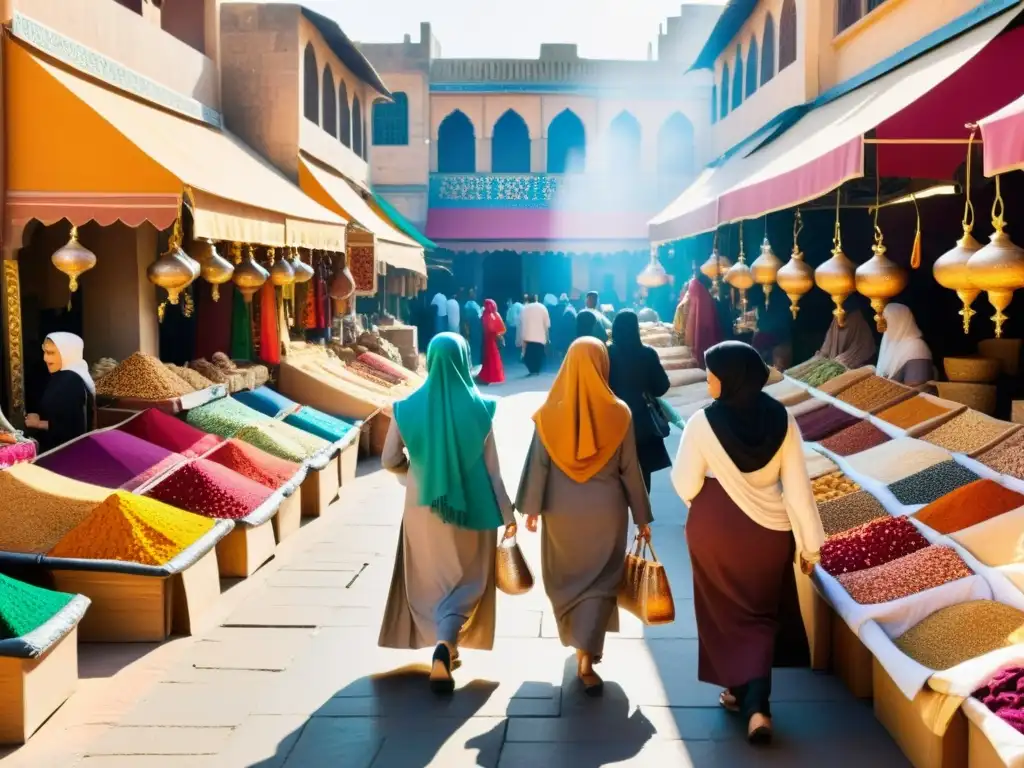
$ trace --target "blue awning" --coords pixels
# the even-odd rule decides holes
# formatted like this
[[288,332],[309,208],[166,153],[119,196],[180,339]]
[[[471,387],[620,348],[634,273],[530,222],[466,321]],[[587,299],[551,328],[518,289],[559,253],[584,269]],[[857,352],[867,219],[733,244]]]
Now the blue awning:
[[690,70],[705,69],[713,69],[716,60],[719,56],[730,44],[734,38],[755,10],[758,0],[728,0],[728,1],[697,58]]

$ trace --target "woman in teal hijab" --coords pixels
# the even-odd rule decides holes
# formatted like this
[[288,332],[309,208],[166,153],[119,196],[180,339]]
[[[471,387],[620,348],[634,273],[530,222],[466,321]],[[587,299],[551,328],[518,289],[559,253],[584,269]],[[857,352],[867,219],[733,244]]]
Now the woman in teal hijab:
[[481,395],[472,378],[468,345],[460,335],[445,332],[434,337],[427,351],[427,380],[417,392],[396,405],[381,459],[385,468],[404,477],[406,489],[404,512],[393,576],[379,640],[381,647],[404,649],[435,647],[430,676],[431,689],[439,693],[450,693],[455,688],[451,670],[457,665],[459,646],[488,650],[493,646],[496,602],[494,578],[497,529],[505,525],[505,536],[515,535],[513,507],[502,481],[492,427],[496,402]]

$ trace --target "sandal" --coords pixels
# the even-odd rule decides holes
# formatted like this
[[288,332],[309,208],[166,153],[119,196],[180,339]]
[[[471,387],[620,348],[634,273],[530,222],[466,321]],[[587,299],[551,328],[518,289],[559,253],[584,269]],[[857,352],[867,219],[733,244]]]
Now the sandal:
[[593,670],[594,658],[590,657],[589,671],[583,672],[582,663],[584,659],[588,658],[588,655],[581,651],[577,651],[578,669],[577,676],[583,686],[585,695],[592,697],[598,697],[603,695],[603,679]]
[[728,712],[735,714],[740,713],[740,707],[738,702],[733,694],[730,690],[726,689],[720,693],[719,702],[720,706]]
[[452,653],[446,644],[442,643],[437,645],[433,656],[429,680],[431,690],[438,695],[452,695],[455,685],[452,675]]
[[770,718],[760,713],[756,713],[752,715],[748,724],[748,733],[747,738],[749,744],[757,746],[762,746],[770,744],[772,740],[772,726]]

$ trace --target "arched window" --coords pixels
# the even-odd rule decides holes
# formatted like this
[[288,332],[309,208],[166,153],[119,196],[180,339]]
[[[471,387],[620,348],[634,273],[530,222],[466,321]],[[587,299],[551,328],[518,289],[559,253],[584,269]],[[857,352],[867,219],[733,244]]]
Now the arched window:
[[691,121],[681,112],[675,112],[665,121],[659,131],[657,148],[659,173],[670,175],[685,175],[693,173],[695,169],[694,156],[694,128]]
[[780,16],[778,56],[779,60],[778,69],[781,71],[797,60],[797,20],[795,0],[784,0]]
[[362,127],[361,136],[362,150],[361,155],[364,160],[368,160],[370,141],[370,135],[368,129],[368,118],[364,116]]
[[318,67],[315,52],[311,43],[308,43],[304,51],[303,66],[303,111],[305,118],[319,125],[319,104],[320,96]]
[[322,99],[323,107],[322,126],[324,130],[333,136],[337,137],[337,110],[335,86],[332,70],[329,65],[325,65],[323,76],[322,89],[323,94]]
[[729,99],[729,90],[730,72],[728,64],[724,63],[723,68],[720,96],[720,116],[722,120],[728,115],[730,102]]
[[735,54],[732,88],[732,98],[731,105],[733,110],[737,109],[742,103],[743,99],[743,87],[744,83],[743,72],[743,62],[741,48],[737,46]]
[[609,153],[609,168],[622,172],[639,172],[641,161],[641,150],[642,130],[639,122],[629,111],[622,111],[610,124],[608,149]]
[[758,87],[758,73],[759,57],[758,44],[756,39],[752,37],[748,51],[746,65],[746,74],[745,95],[747,99],[754,94]]
[[494,125],[491,145],[492,159],[492,173],[529,173],[531,169],[531,143],[528,126],[525,121],[515,110],[509,109],[503,113]]
[[352,136],[352,149],[355,154],[361,157],[363,156],[363,143],[364,139],[362,113],[359,97],[354,95],[351,110]]
[[394,92],[391,104],[381,99],[374,103],[372,116],[373,120],[373,141],[374,145],[399,146],[409,145],[409,113],[408,98],[405,92]]
[[352,147],[352,133],[350,108],[346,84],[343,80],[339,85],[338,94],[339,118],[339,137],[344,146],[348,147]]
[[438,173],[474,173],[476,169],[475,155],[476,145],[475,129],[469,117],[460,110],[456,110],[444,118],[439,127],[437,144],[438,158]]
[[712,88],[711,105],[711,123],[714,124],[717,122],[718,110],[717,84],[713,84]]
[[547,151],[547,172],[552,173],[566,173],[583,172],[586,164],[586,137],[584,125],[578,116],[569,109],[565,109],[554,118],[548,128]]
[[760,68],[760,82],[762,86],[772,80],[775,74],[775,22],[770,12],[766,17],[764,27]]

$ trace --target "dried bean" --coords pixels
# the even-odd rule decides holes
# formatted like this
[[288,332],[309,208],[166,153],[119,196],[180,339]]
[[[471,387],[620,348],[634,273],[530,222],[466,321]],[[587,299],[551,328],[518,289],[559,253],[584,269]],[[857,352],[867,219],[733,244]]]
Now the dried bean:
[[859,491],[861,487],[841,471],[836,471],[820,477],[812,481],[812,489],[816,503],[820,503],[832,500]]
[[901,429],[908,429],[929,420],[949,412],[950,408],[939,404],[920,394],[894,406],[889,407],[878,414],[879,418]]
[[826,536],[830,537],[840,534],[877,519],[888,517],[888,513],[879,501],[867,491],[858,491],[818,505],[819,511]]
[[190,368],[173,365],[174,364],[165,364],[169,371],[176,375],[190,385],[194,390],[199,391],[210,387],[215,384],[197,371]]
[[980,479],[977,475],[955,461],[949,460],[933,466],[888,486],[899,502],[904,505],[930,504],[956,489]]
[[1024,479],[1024,430],[1019,430],[1000,443],[979,456],[979,461],[997,472],[1020,479]]
[[856,572],[840,574],[837,579],[855,601],[860,604],[877,604],[897,600],[969,576],[973,573],[957,552],[949,547],[930,546],[884,564]]
[[880,409],[913,391],[909,388],[885,378],[877,376],[871,376],[856,383],[839,393],[837,399],[863,411],[870,412]]
[[973,410],[967,410],[937,428],[926,433],[921,439],[955,453],[971,454],[1017,430],[1020,426],[992,418]]
[[828,539],[821,548],[821,567],[834,576],[841,574],[862,570],[887,563],[928,546],[928,542],[907,518],[888,518],[878,519]]
[[948,669],[989,652],[1021,642],[1024,634],[1024,613],[1015,608],[989,600],[975,600],[947,607],[934,612],[895,640],[895,644],[903,653],[929,669],[940,671]]
[[153,356],[137,352],[124,360],[112,371],[104,376],[96,385],[96,394],[105,396],[149,400],[165,400],[179,397],[194,391],[193,387],[166,368],[160,360]]
[[836,454],[844,457],[870,449],[890,440],[889,436],[869,421],[865,420],[846,428],[835,434],[821,441],[822,446]]
[[832,405],[828,405],[823,408],[818,409],[795,418],[804,441],[813,442],[821,440],[834,434],[845,428],[859,422],[860,418]]
[[865,475],[886,484],[895,482],[934,465],[952,458],[948,452],[935,446],[907,437],[893,439],[881,445],[848,458],[847,460],[852,470],[856,473]]

